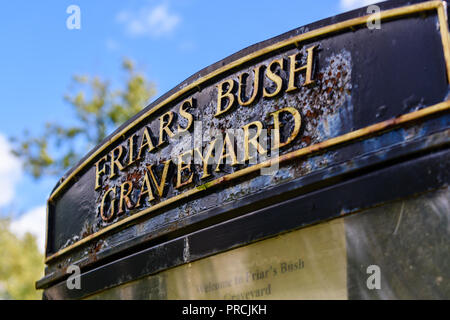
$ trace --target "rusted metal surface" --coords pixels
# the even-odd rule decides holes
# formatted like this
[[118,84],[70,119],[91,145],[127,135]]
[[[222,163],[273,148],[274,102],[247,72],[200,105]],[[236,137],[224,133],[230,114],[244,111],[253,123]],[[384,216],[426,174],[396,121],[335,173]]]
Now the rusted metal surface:
[[[75,263],[87,271],[119,257],[181,237],[188,233],[206,228],[272,204],[279,200],[307,193],[336,183],[343,176],[350,175],[418,153],[447,147],[449,140],[449,118],[447,101],[449,94],[445,59],[440,32],[436,27],[438,20],[437,12],[429,11],[420,16],[414,15],[406,19],[385,21],[381,31],[367,29],[361,26],[292,45],[266,54],[216,77],[163,108],[105,149],[105,153],[121,145],[127,147],[127,139],[145,125],[153,132],[159,132],[159,123],[153,120],[170,110],[178,111],[180,101],[188,97],[195,97],[196,105],[191,111],[197,121],[201,121],[202,148],[208,148],[207,134],[214,131],[224,133],[256,120],[264,122],[269,133],[273,127],[269,114],[283,107],[292,106],[300,112],[302,121],[299,135],[293,142],[281,150],[280,155],[274,162],[281,166],[273,175],[262,175],[250,167],[260,168],[257,163],[234,166],[226,165],[209,180],[194,179],[194,184],[179,189],[174,188],[176,175],[171,175],[164,195],[105,221],[100,215],[101,201],[106,192],[129,180],[135,189],[131,195],[134,202],[144,178],[147,164],[155,164],[155,171],[159,176],[163,169],[163,162],[193,147],[194,142],[185,135],[181,140],[172,139],[162,148],[154,152],[145,152],[142,158],[116,178],[105,178],[101,188],[94,192],[95,166],[88,167],[76,176],[76,180],[50,202],[49,233],[47,256],[52,258],[48,262],[45,277],[37,284],[43,288],[66,277],[67,266]],[[301,87],[293,93],[284,93],[272,98],[264,98],[260,92],[254,104],[247,106],[237,106],[229,116],[215,117],[217,105],[217,84],[227,78],[239,82],[239,74],[247,73],[245,96],[250,97],[255,68],[289,56],[298,53],[299,65],[307,64],[307,48],[317,46],[313,73],[315,84]],[[263,46],[269,46],[282,40],[349,18],[345,15],[310,25],[265,42]],[[229,57],[215,66],[231,63],[245,54],[250,55],[262,46],[256,45],[237,55]],[[194,259],[186,241],[182,255],[174,260],[183,263]],[[281,117],[285,137],[293,130],[293,122]],[[341,208],[340,214],[344,215],[359,211],[358,207]],[[288,69],[277,69],[285,81],[283,88],[287,87]],[[174,90],[179,90],[198,79],[195,75]],[[262,87],[270,88],[273,84],[266,78],[262,78]],[[202,174],[203,166],[196,163],[192,171]],[[305,73],[299,73],[298,83],[306,82]],[[157,208],[145,215],[139,215],[144,209]],[[187,126],[186,119],[180,119],[180,126]],[[199,73],[213,72],[210,67]],[[182,180],[189,178],[185,173],[181,173]]]
[[[450,116],[444,118],[432,120],[421,126],[416,125],[388,132],[381,136],[372,137],[357,144],[348,145],[340,149],[340,152],[332,151],[308,158],[298,163],[288,165],[282,168],[273,179],[283,182],[308,179],[292,179],[293,174],[304,176],[314,171],[318,172],[317,182],[335,177],[347,172],[357,171],[371,163],[390,160],[403,155],[398,149],[408,153],[439,147],[448,143],[450,136],[449,129],[440,132],[442,126],[450,126]],[[211,218],[212,212],[221,213],[218,209],[226,208],[226,205],[233,207],[233,203],[240,199],[243,200],[256,192],[254,191],[273,193],[274,188],[271,180],[260,176],[248,181],[244,184],[245,190],[240,194],[239,189],[231,188],[226,192],[227,198],[222,197],[215,192],[177,208],[172,209],[162,215],[157,225],[154,221],[147,220],[129,227],[126,231],[112,235],[106,243],[103,239],[92,242],[88,249],[80,250],[73,252],[70,260],[59,259],[60,263],[59,267],[76,262],[77,265],[86,266],[97,261],[97,255],[103,258],[116,248],[117,249],[131,246],[126,242],[138,239],[143,242],[153,241],[199,221]],[[66,275],[65,270],[54,267],[51,271],[62,276]],[[342,216],[358,210],[358,208],[349,208],[341,211]],[[339,164],[327,168],[324,158]],[[298,182],[300,186],[309,182]],[[98,251],[99,247],[105,245],[102,249]]]
[[[437,193],[438,199],[445,200],[445,195],[448,191],[449,171],[449,149],[409,160],[377,170],[366,175],[358,175],[354,178],[347,179],[328,187],[285,201],[280,200],[274,205],[183,236],[143,250],[90,271],[84,272],[82,278],[83,290],[68,290],[65,282],[57,283],[46,291],[46,298],[80,298],[118,285],[127,281],[126,276],[137,280],[145,275],[162,276],[158,272],[224,251],[248,244],[251,239],[259,240],[291,230],[293,226],[302,227],[332,218],[330,211],[337,218],[355,213],[345,221],[351,223],[347,235],[352,247],[356,246],[358,250],[352,249],[349,253],[349,286],[350,294],[353,298],[369,292],[356,286],[367,283],[356,280],[366,273],[352,272],[375,260],[366,258],[375,250],[391,250],[405,245],[396,237],[409,237],[414,239],[406,245],[413,251],[425,244],[435,246],[435,251],[445,252],[445,246],[440,245],[439,241],[445,241],[445,222],[445,210],[439,217],[432,214],[424,214],[424,210],[415,210],[420,216],[422,223],[413,229],[406,227],[396,228],[397,223],[391,223],[396,217],[394,209],[403,201],[421,203],[427,207],[428,203],[420,199]],[[403,259],[386,259],[382,254],[376,261],[383,264],[386,271],[391,270],[387,276],[395,278],[398,274],[395,270],[395,266],[407,264],[410,257],[401,252]],[[434,296],[446,297],[448,285],[436,289],[436,284],[425,280],[427,287],[434,287]],[[410,283],[396,283],[396,287],[401,290],[373,292],[372,294],[386,294],[400,298],[402,293],[401,287]],[[433,256],[438,259],[436,266],[440,273],[445,271],[446,255]],[[422,297],[430,297],[429,293],[418,290],[409,291],[409,296]],[[439,231],[431,237],[422,234],[419,238],[413,234],[420,229],[423,234],[431,230]],[[411,257],[422,265],[431,261],[414,254]],[[155,289],[156,299],[164,299],[159,294],[165,292],[164,285]],[[393,182],[399,179],[407,184],[402,190]],[[411,272],[408,277],[416,283],[424,283],[424,277],[411,278]],[[373,230],[372,222],[382,228],[377,232]],[[429,276],[437,275],[433,268],[428,268]],[[375,184],[382,184],[384,188],[372,189]],[[368,245],[376,245],[372,250],[364,249]],[[361,243],[355,235],[361,231],[360,237]],[[372,237],[363,237],[364,233],[372,234]],[[301,221],[298,216],[298,212],[303,212]],[[152,297],[137,295],[139,299]],[[435,203],[441,208],[446,203]],[[411,224],[411,215],[405,217]],[[398,228],[397,235],[390,235]],[[424,237],[424,243],[416,240]],[[440,227],[435,229],[437,221]]]

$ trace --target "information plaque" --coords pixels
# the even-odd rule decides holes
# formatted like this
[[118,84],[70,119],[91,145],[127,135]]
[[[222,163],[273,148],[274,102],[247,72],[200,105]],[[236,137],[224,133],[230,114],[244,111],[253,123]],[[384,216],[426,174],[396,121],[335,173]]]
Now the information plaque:
[[[374,15],[363,8],[313,23],[246,48],[198,72],[159,98],[117,129],[61,178],[49,197],[47,218],[46,273],[37,283],[47,299],[117,298],[144,299],[313,299],[420,298],[449,297],[448,270],[448,230],[442,227],[448,219],[449,146],[450,138],[449,113],[450,45],[447,3],[443,1],[399,1],[377,3],[378,12]],[[74,281],[71,270],[80,270],[80,275]],[[67,283],[80,280],[79,290]]]

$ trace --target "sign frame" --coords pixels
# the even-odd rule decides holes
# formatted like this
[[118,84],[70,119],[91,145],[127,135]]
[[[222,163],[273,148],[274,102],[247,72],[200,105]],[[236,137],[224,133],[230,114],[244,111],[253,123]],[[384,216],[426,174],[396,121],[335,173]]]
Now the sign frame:
[[[276,158],[240,170],[209,182],[203,185],[186,191],[179,195],[170,198],[110,225],[46,257],[45,262],[50,263],[55,259],[86,243],[91,241],[107,233],[130,224],[138,219],[166,206],[195,195],[220,185],[224,182],[234,180],[276,163],[281,163],[328,149],[332,147],[371,136],[428,116],[450,110],[450,99],[437,104],[384,121],[345,134],[280,156]],[[194,90],[198,90],[208,82],[223,74],[257,58],[285,47],[293,45],[299,46],[304,41],[328,35],[365,24],[370,16],[366,15],[340,22],[313,30],[285,40],[280,41],[238,59],[209,73],[172,94],[152,108],[143,112],[112,135],[101,145],[75,168],[67,176],[52,192],[47,203],[47,227],[49,214],[54,202],[58,197],[70,184],[74,182],[79,174],[109,147],[137,125],[167,105]],[[440,31],[446,67],[447,82],[450,78],[450,40],[447,22],[445,2],[436,0],[380,11],[380,20],[398,18],[422,12],[436,10],[440,27]]]

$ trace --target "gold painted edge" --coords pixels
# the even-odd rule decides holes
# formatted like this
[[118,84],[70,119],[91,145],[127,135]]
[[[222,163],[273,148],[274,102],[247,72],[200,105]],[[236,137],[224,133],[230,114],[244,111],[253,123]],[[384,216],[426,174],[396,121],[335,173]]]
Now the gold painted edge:
[[[387,120],[325,141],[320,143],[285,154],[276,159],[272,159],[219,178],[161,202],[113,224],[70,245],[47,257],[46,256],[45,264],[65,253],[133,220],[172,203],[193,195],[226,181],[232,180],[268,166],[311,153],[362,137],[366,135],[375,133],[390,127],[424,117],[428,115],[450,109],[450,100],[407,114],[394,119]],[[265,54],[290,45],[326,34],[335,32],[365,23],[370,15],[366,15],[317,29],[274,44],[252,53],[216,70],[178,91],[142,115],[112,137],[73,171],[52,193],[47,202],[47,225],[46,248],[48,235],[48,209],[51,202],[72,179],[89,163],[99,154],[140,122],[167,104],[171,102],[190,90],[228,70],[232,69]],[[386,19],[431,10],[437,10],[443,48],[446,64],[448,81],[450,82],[450,40],[444,4],[442,0],[436,0],[403,7],[382,11],[380,19]]]
[[450,81],[450,39],[447,21],[447,17],[446,8],[445,8],[447,4],[446,2],[441,2],[441,4],[437,6],[438,20],[439,20],[440,30],[442,41],[444,53],[444,57],[446,62],[447,74],[447,79],[449,83]]
[[167,205],[196,194],[219,185],[225,182],[233,180],[254,172],[263,168],[282,163],[296,158],[314,153],[341,144],[359,139],[394,127],[409,122],[450,109],[450,100],[448,100],[421,110],[412,112],[399,117],[374,124],[316,144],[282,155],[275,159],[271,159],[255,165],[235,172],[219,178],[161,202],[124,219],[106,227],[99,231],[86,237],[48,257],[45,262],[47,262],[65,253],[74,248],[92,240],[103,234],[161,208]]
[[[274,44],[252,53],[216,70],[178,91],[171,96],[143,114],[112,137],[98,149],[73,171],[52,193],[49,198],[51,202],[61,190],[89,163],[110,145],[128,132],[132,128],[149,116],[154,113],[167,104],[173,101],[192,89],[199,86],[203,83],[229,70],[237,67],[249,61],[268,53],[293,44],[326,34],[339,31],[347,28],[365,23],[370,15],[355,18],[342,22],[320,28]],[[380,13],[381,15],[380,19],[385,19],[425,11],[441,8],[443,12],[443,5],[441,0],[432,1],[384,11]],[[446,55],[447,74],[450,75],[450,55]],[[448,29],[446,40],[443,39],[448,49]],[[441,18],[439,14],[439,19],[442,25]]]

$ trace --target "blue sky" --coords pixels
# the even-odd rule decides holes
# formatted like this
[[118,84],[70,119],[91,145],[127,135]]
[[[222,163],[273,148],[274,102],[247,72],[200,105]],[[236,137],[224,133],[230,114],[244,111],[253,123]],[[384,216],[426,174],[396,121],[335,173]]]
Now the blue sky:
[[[70,123],[73,116],[70,106],[63,101],[63,95],[67,92],[71,77],[75,74],[99,75],[115,83],[121,83],[125,78],[119,67],[123,57],[132,58],[149,79],[156,83],[158,97],[197,71],[247,46],[309,23],[373,2],[368,0],[309,0],[291,1],[277,0],[240,1],[172,0],[127,1],[85,0],[57,1],[29,1],[17,0],[2,3],[0,14],[0,71],[0,189],[3,193],[0,197],[0,213],[15,211],[17,220],[22,218],[22,225],[17,221],[17,230],[31,224],[40,229],[46,199],[57,178],[49,178],[36,181],[23,173],[17,160],[8,154],[8,136],[19,135],[26,129],[33,133],[39,133],[47,121]],[[65,10],[72,4],[77,5],[81,13],[81,29],[68,30],[66,20],[70,15]],[[31,212],[33,217],[24,222]]]

